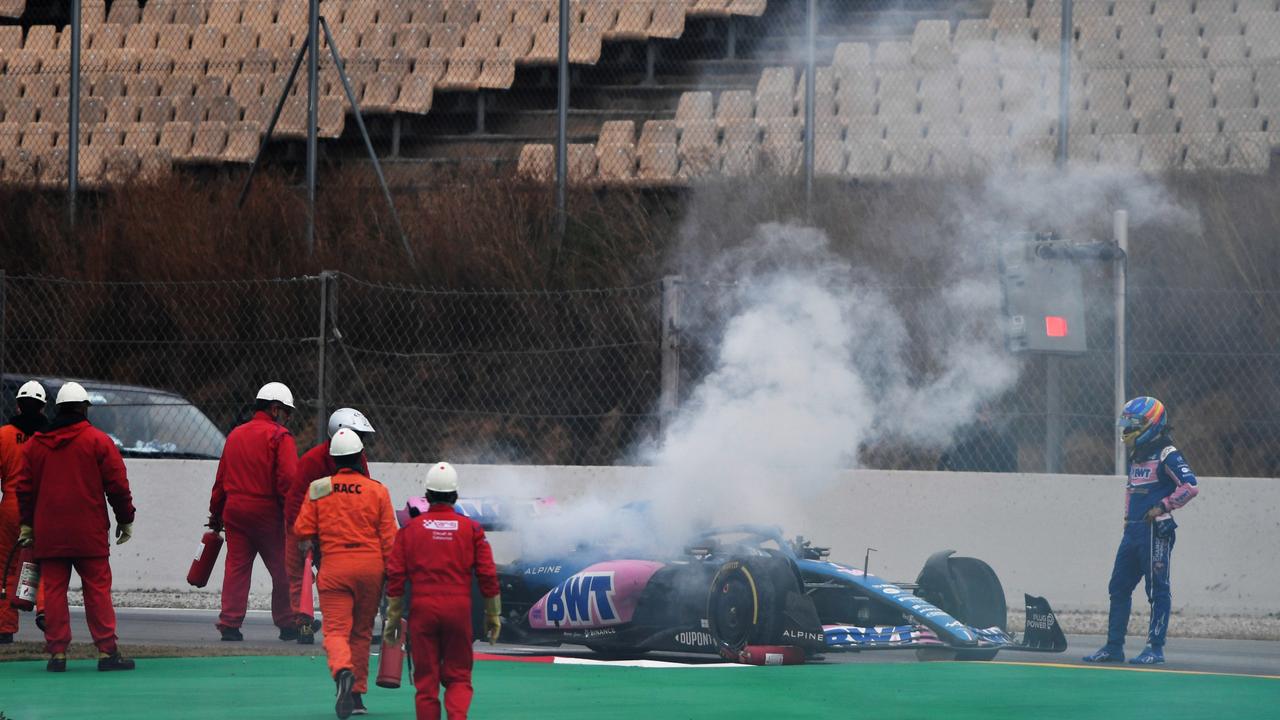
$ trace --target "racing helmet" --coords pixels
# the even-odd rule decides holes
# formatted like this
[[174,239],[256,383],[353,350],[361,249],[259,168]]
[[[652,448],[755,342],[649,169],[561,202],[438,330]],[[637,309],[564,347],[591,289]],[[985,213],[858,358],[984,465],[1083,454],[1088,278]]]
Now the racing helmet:
[[278,382],[267,382],[258,392],[256,398],[258,400],[278,402],[291,410],[295,409],[294,400],[292,393],[288,387],[282,383]]
[[42,404],[47,402],[46,397],[46,391],[40,383],[34,380],[30,380],[23,384],[17,392],[16,399],[29,398],[35,400]]
[[84,387],[80,384],[73,381],[69,381],[62,385],[57,394],[55,404],[61,405],[65,403],[79,403],[83,402],[88,403],[90,399]]
[[365,416],[359,411],[353,408],[345,407],[336,410],[332,413],[328,421],[328,432],[331,438],[342,428],[349,428],[359,433],[375,433],[374,429]]
[[1127,401],[1116,423],[1126,446],[1131,448],[1143,445],[1160,436],[1168,427],[1168,415],[1162,402],[1154,397],[1142,396]]

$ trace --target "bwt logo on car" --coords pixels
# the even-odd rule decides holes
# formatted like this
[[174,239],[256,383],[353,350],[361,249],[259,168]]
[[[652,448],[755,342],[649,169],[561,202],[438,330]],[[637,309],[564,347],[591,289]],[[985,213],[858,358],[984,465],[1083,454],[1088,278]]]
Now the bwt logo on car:
[[583,627],[617,624],[621,622],[613,606],[614,582],[614,571],[580,573],[569,578],[548,593],[546,607],[547,621],[558,626]]

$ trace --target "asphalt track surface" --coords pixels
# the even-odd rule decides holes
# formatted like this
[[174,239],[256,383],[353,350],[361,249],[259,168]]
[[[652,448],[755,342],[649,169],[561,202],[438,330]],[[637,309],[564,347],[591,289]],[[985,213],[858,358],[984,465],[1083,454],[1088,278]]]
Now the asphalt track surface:
[[[268,612],[250,611],[242,630],[246,640],[241,643],[221,643],[214,625],[217,615],[216,611],[177,609],[122,609],[117,610],[119,640],[124,646],[143,645],[192,647],[215,647],[224,652],[235,645],[260,652],[276,649],[293,654],[304,652],[323,653],[320,635],[313,649],[278,640]],[[1280,677],[1280,642],[1239,640],[1188,639],[1171,638],[1166,648],[1167,663],[1159,670],[1198,673],[1212,673]],[[1068,635],[1069,649],[1063,654],[1032,653],[1004,651],[996,659],[1001,662],[1085,666],[1079,658],[1100,646],[1103,640],[1100,636]],[[914,651],[887,651],[826,654],[824,664],[879,663],[917,663]],[[570,646],[553,649],[498,645],[477,644],[477,651],[514,654],[552,654],[569,657],[594,658],[594,654],[585,648]],[[721,661],[714,656],[672,653],[657,653],[645,656],[654,659],[696,663]],[[75,642],[87,642],[89,638],[81,608],[72,608],[72,631]],[[15,639],[22,641],[41,641],[42,636],[29,621],[30,615],[24,614],[21,630]],[[1141,644],[1131,639],[1127,651],[1134,655],[1141,650]]]

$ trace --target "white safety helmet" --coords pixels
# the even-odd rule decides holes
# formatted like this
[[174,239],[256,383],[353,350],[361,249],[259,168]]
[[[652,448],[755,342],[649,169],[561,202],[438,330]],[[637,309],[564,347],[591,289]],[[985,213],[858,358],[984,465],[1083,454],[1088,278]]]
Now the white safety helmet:
[[349,428],[360,433],[375,433],[374,429],[365,416],[359,411],[353,408],[345,407],[335,410],[331,415],[328,422],[328,430],[330,437],[334,437],[341,428]]
[[23,384],[19,389],[16,396],[18,399],[29,398],[39,401],[41,403],[46,403],[46,392],[42,385],[36,381],[32,380]]
[[358,433],[348,428],[340,428],[333,436],[330,443],[329,454],[335,457],[354,455],[362,452],[364,448],[363,443]]
[[278,402],[291,409],[295,409],[293,395],[287,386],[279,382],[269,382],[263,386],[258,392],[256,399],[261,400]]
[[88,394],[83,386],[76,382],[72,381],[67,381],[59,390],[56,397],[56,404],[90,402]]
[[442,493],[458,492],[458,475],[452,465],[446,462],[438,462],[433,465],[426,475],[424,486],[427,491]]

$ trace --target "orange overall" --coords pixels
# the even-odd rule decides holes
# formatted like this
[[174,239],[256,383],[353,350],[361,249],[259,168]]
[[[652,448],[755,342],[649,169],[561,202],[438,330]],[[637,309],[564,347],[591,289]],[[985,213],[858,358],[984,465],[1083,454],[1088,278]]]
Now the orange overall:
[[350,469],[341,469],[332,477],[312,483],[294,526],[294,533],[301,538],[316,538],[322,565],[318,580],[320,605],[324,620],[324,644],[331,676],[344,669],[351,670],[356,677],[353,693],[366,693],[373,622],[380,603],[386,558],[390,555],[397,529],[388,491],[380,483]]
[[[17,541],[20,524],[17,496],[12,485],[23,462],[23,448],[30,435],[14,423],[0,427],[0,563],[4,563]],[[0,603],[0,634],[17,634],[19,615],[7,600]],[[15,595],[20,565],[15,557],[7,577],[0,577],[10,598]],[[37,612],[43,612],[43,583],[38,587]],[[0,575],[5,572],[0,566]]]

